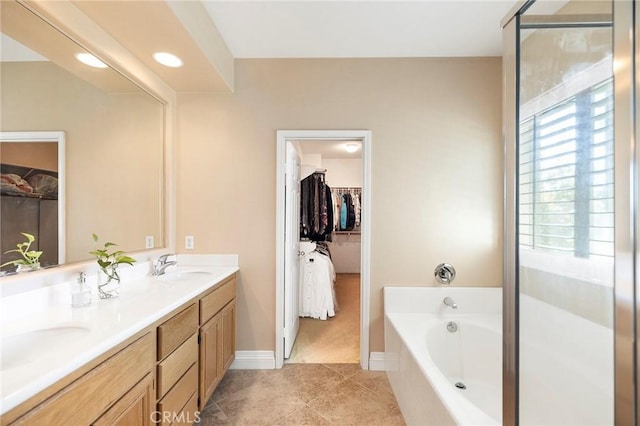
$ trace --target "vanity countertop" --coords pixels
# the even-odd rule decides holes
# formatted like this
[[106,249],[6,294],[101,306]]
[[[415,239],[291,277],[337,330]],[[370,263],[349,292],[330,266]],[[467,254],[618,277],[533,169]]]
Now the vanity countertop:
[[128,280],[123,278],[119,297],[112,299],[99,299],[95,287],[95,276],[89,276],[87,280],[93,289],[92,302],[89,306],[78,308],[70,307],[70,283],[64,283],[0,299],[0,333],[3,340],[12,346],[25,348],[8,353],[5,349],[0,364],[0,414],[4,413],[56,382],[178,308],[185,303],[218,284],[239,270],[237,266],[187,266],[178,268],[183,271],[196,270],[210,273],[187,275],[188,279],[167,281],[159,277],[139,276]]

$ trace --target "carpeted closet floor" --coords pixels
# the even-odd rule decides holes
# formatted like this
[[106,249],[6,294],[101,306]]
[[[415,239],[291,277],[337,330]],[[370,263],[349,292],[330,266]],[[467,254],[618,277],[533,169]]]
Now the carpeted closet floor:
[[336,312],[336,316],[325,321],[311,318],[300,318],[300,328],[290,357],[285,363],[360,363],[360,341],[359,337],[360,329],[360,274],[337,274],[335,285],[336,296],[339,310]]

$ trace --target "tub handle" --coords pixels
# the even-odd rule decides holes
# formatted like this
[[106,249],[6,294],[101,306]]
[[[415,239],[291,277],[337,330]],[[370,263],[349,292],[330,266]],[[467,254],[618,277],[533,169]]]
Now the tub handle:
[[442,284],[446,285],[450,285],[455,278],[456,274],[455,268],[451,264],[445,263],[441,263],[436,267],[434,271],[434,275],[437,281]]

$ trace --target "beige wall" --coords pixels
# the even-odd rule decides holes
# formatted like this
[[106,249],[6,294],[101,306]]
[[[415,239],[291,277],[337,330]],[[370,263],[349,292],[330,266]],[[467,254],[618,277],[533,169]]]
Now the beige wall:
[[25,144],[24,142],[2,142],[0,145],[0,162],[8,164],[28,167],[57,172],[58,170],[58,148],[56,143],[38,142],[30,142]]
[[276,129],[367,129],[372,131],[371,351],[384,351],[382,287],[392,285],[434,286],[433,268],[444,261],[454,264],[459,274],[454,285],[497,286],[502,284],[502,208],[501,65],[499,58],[459,58],[453,59],[382,59],[236,60],[236,93],[227,95],[195,93],[178,96],[177,241],[183,241],[186,234],[195,235],[195,253],[239,253],[241,267],[238,304],[238,350],[274,350],[275,313]]
[[325,175],[327,184],[331,187],[362,187],[362,182],[363,162],[361,158],[355,159],[330,159],[324,158],[322,161],[322,168],[326,169],[327,171]]

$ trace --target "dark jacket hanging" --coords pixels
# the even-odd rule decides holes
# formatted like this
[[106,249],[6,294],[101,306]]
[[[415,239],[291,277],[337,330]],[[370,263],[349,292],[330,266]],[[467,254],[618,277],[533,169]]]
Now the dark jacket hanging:
[[301,210],[300,221],[300,232],[301,238],[307,238],[313,241],[330,241],[333,227],[333,209],[330,188],[325,184],[324,177],[324,173],[316,172],[301,181],[301,197],[300,206]]

